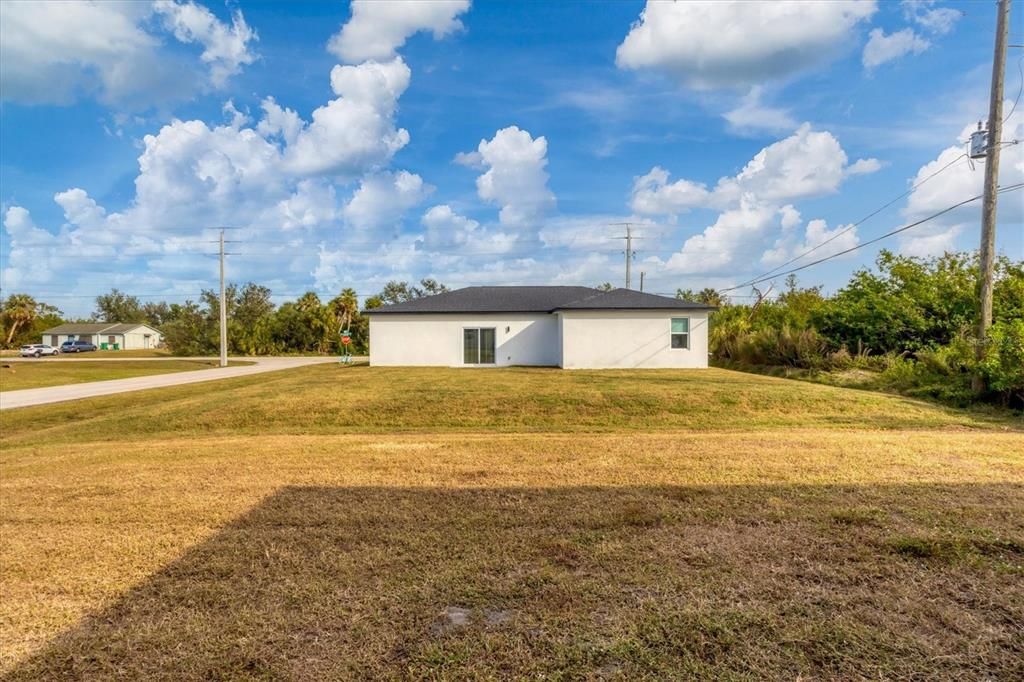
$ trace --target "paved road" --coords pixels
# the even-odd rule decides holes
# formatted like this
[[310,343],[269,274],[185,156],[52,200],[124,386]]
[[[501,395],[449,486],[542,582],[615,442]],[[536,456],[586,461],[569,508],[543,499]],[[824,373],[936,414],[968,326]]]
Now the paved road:
[[[52,363],[56,361],[65,362],[149,362],[172,361],[218,361],[218,356],[163,356],[143,357],[133,356],[129,357],[92,354],[63,354],[56,356],[45,356],[40,358],[28,357],[0,357],[0,362],[4,363],[13,362],[36,363]],[[243,362],[253,362],[269,358],[249,357],[230,357],[229,360]],[[284,356],[276,359],[323,359],[325,356],[311,356],[307,358],[299,356]]]
[[[282,357],[230,358],[234,360],[253,362],[249,365],[215,368],[139,377],[4,392],[0,392],[0,410],[47,404],[126,392],[209,381],[283,370],[308,365],[338,362],[338,357]],[[139,358],[139,360],[151,360],[154,358]]]

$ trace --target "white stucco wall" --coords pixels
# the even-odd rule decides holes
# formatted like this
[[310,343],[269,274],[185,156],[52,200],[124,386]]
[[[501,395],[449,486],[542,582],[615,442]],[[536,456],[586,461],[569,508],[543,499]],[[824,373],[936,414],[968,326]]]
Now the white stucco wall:
[[[107,342],[107,335],[101,335],[94,333],[92,334],[61,334],[57,335],[57,340],[56,344],[52,343],[52,335],[48,334],[44,334],[42,338],[43,343],[59,346],[68,340],[83,339],[87,340],[94,344],[98,347],[101,342]],[[123,344],[123,337],[120,335],[115,335],[118,340],[117,342]]]
[[[124,341],[123,349],[130,350],[153,348],[157,348],[161,341],[161,334],[144,330],[137,330],[123,335]],[[145,338],[146,334],[150,336],[148,346]]]
[[[71,335],[67,334],[58,334],[55,345],[52,340],[53,335],[43,333],[41,342],[58,346],[70,339],[88,339],[98,347],[103,343],[109,343],[109,337],[113,336],[121,350],[134,350],[150,348],[157,348],[162,341],[162,336],[154,330],[150,331],[140,328],[139,330],[125,334],[100,334],[96,333]],[[150,335],[149,345],[146,344],[145,335]]]
[[389,313],[370,316],[370,364],[376,366],[463,366],[463,329],[469,327],[492,327],[496,329],[495,356],[497,366],[519,365],[558,366],[560,359],[559,328],[556,316],[548,314],[411,315]]
[[[561,329],[562,349],[562,367],[569,368],[704,368],[708,367],[707,311],[567,311],[558,314]],[[690,330],[689,349],[672,349],[670,344],[671,320],[675,317],[688,317]]]

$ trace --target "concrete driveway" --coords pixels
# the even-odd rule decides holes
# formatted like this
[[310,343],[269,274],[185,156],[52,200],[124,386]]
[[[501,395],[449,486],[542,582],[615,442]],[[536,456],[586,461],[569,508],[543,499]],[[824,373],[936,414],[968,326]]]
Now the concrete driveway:
[[[207,369],[139,377],[4,392],[0,392],[0,410],[54,403],[134,391],[218,380],[282,370],[314,364],[338,363],[338,358],[330,356],[314,357],[243,357],[230,359],[254,363],[249,365]],[[139,358],[139,360],[153,360],[156,358]],[[45,362],[45,360],[31,360],[35,362]],[[106,361],[98,358],[92,361]],[[126,357],[122,361],[132,360]],[[166,358],[170,360],[183,358]]]

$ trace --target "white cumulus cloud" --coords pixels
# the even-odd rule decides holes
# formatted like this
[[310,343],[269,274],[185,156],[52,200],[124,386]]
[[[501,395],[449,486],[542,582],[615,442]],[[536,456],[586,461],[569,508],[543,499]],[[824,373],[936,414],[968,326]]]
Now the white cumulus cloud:
[[463,25],[457,17],[469,9],[471,0],[353,0],[351,4],[351,17],[329,41],[328,50],[342,60],[352,63],[368,60],[386,60],[395,56],[396,51],[413,34],[423,31],[430,31],[437,40],[462,29]]
[[864,2],[837,0],[830,2],[777,1],[769,2],[665,2],[649,0],[639,18],[617,50],[616,63],[624,69],[653,69],[667,73],[689,87],[699,89],[757,85],[768,79],[783,78],[830,61],[850,39],[856,27],[875,13],[877,4],[872,0]]
[[685,274],[713,272],[732,265],[740,250],[761,238],[773,224],[778,215],[778,210],[769,204],[761,203],[750,197],[743,197],[736,207],[722,212],[714,223],[699,234],[692,236],[685,241],[681,250],[670,257],[664,267],[669,271]]
[[[3,99],[30,104],[69,104],[82,97],[94,97],[105,104],[125,108],[142,109],[186,98],[199,91],[223,87],[229,78],[257,58],[252,48],[258,37],[246,23],[241,11],[233,11],[230,26],[216,18],[208,9],[193,2],[184,3],[161,0],[157,2],[0,2],[0,89]],[[203,49],[198,61],[207,66],[205,74],[195,63],[167,47],[167,37],[182,43],[199,43]]]
[[775,133],[787,132],[795,129],[798,125],[787,110],[762,104],[763,86],[754,86],[741,100],[738,106],[723,115],[733,132],[740,134],[760,133],[764,132]]
[[[940,152],[935,159],[923,165],[908,184],[916,187],[910,195],[903,210],[903,216],[907,223],[923,219],[961,201],[982,194],[985,160],[975,160],[973,166],[965,161],[963,146],[950,146]],[[937,255],[947,250],[955,249],[956,237],[969,228],[977,232],[981,217],[981,201],[978,200],[905,232],[899,237],[899,249],[903,254],[919,256]],[[1003,187],[1024,182],[1024,145],[1016,144],[1002,147],[999,171],[999,185]],[[1001,195],[997,210],[998,229],[1020,229],[1024,222],[1024,203],[1018,191]],[[1024,139],[1024,113],[1018,110],[1003,123],[1003,140]],[[974,122],[964,126],[961,137],[967,137],[974,129]],[[977,244],[971,243],[968,248],[977,248]]]
[[[651,263],[668,271],[685,274],[723,272],[741,262],[749,262],[774,231],[781,234],[763,257],[766,263],[783,261],[802,247],[810,248],[837,234],[819,220],[808,223],[802,242],[795,237],[794,229],[802,220],[791,202],[835,193],[847,177],[876,171],[881,165],[876,159],[863,159],[851,164],[839,141],[829,132],[814,130],[806,123],[793,134],[762,149],[736,175],[720,178],[713,188],[684,178],[670,183],[668,172],[658,167],[635,181],[632,200],[632,210],[643,215],[676,215],[697,208],[720,210],[717,219],[700,233],[687,238],[680,250],[665,261],[655,258]],[[846,245],[857,240],[856,231],[834,241]]]
[[556,204],[554,194],[547,188],[547,140],[542,136],[534,139],[528,131],[513,126],[497,130],[492,140],[481,140],[475,153],[460,155],[461,162],[478,164],[487,170],[477,178],[478,196],[501,207],[499,216],[502,226],[521,227],[534,224]]
[[777,266],[814,249],[813,258],[809,256],[806,262],[835,255],[856,246],[860,242],[856,227],[849,225],[841,225],[829,231],[826,220],[818,219],[809,221],[805,227],[802,240],[796,238],[795,231],[788,227],[783,219],[783,236],[776,240],[773,248],[768,250],[762,255],[761,264],[767,267]]
[[708,205],[711,195],[705,184],[683,179],[670,183],[668,170],[656,166],[648,173],[635,179],[634,183],[631,206],[635,212],[645,215],[673,215],[685,212],[691,209]]
[[[268,97],[262,102],[263,118],[255,124],[229,101],[222,107],[227,121],[220,125],[174,119],[142,139],[133,200],[121,211],[108,211],[78,186],[57,194],[53,199],[63,209],[66,221],[58,234],[33,227],[27,209],[10,206],[4,287],[48,280],[33,264],[51,259],[57,273],[69,269],[58,267],[56,252],[73,255],[77,280],[85,281],[97,261],[122,264],[127,271],[143,270],[155,281],[173,282],[194,289],[210,263],[196,255],[209,251],[210,226],[237,226],[231,237],[242,244],[262,233],[277,233],[287,241],[260,246],[260,256],[248,255],[243,261],[250,276],[273,282],[282,277],[308,276],[316,264],[316,250],[297,248],[316,231],[348,224],[348,235],[391,227],[400,221],[404,212],[421,202],[432,189],[416,174],[386,170],[393,153],[408,141],[408,134],[394,125],[395,104],[409,83],[409,69],[399,57],[387,62],[335,67],[330,79],[337,98],[314,111],[310,122]],[[338,188],[359,180],[350,201],[339,207]],[[100,291],[115,284],[109,279],[89,288]]]
[[394,173],[389,172],[373,174],[363,178],[352,198],[341,212],[348,223],[360,229],[372,229],[392,227],[398,223],[407,211],[421,202],[432,192],[433,188],[423,182],[421,176],[405,171]]
[[951,8],[936,6],[936,0],[903,0],[902,5],[905,17],[925,30],[936,35],[943,35],[949,33],[962,15],[961,11]]
[[368,61],[356,66],[336,65],[331,72],[331,87],[338,97],[312,112],[312,121],[296,132],[291,121],[288,128],[282,120],[290,117],[265,104],[264,108],[268,115],[266,129],[292,134],[294,141],[288,144],[285,160],[286,167],[293,172],[303,174],[331,173],[346,176],[357,175],[368,167],[377,167],[386,164],[394,154],[409,142],[409,134],[405,129],[397,128],[394,120],[398,100],[409,85],[412,72],[399,56],[388,62]]
[[909,54],[919,54],[930,48],[930,42],[915,33],[912,29],[908,28],[886,35],[883,29],[877,28],[871,31],[869,39],[864,48],[862,59],[863,64],[868,70],[873,69],[887,62],[895,60]]
[[477,234],[480,227],[479,222],[458,214],[447,204],[432,206],[421,218],[421,224],[425,228],[424,239],[425,245],[430,248],[447,247],[466,244],[473,236]]
[[723,208],[734,204],[746,195],[755,196],[758,200],[780,203],[807,197],[827,194],[836,192],[843,179],[849,175],[871,172],[881,167],[876,159],[863,159],[848,165],[848,157],[836,138],[830,132],[813,130],[809,124],[803,124],[794,134],[762,149],[734,176],[720,178],[714,188],[709,190],[704,184],[685,179],[669,182],[669,173],[658,166],[635,181],[631,206],[635,212],[645,215],[669,215],[681,213],[694,208]]
[[256,33],[248,26],[240,10],[233,10],[231,27],[216,18],[208,9],[191,1],[184,3],[175,2],[171,0],[157,0],[154,4],[155,12],[163,16],[167,28],[183,43],[199,43],[205,48],[199,58],[210,66],[210,79],[215,87],[223,87],[230,77],[240,72],[243,66],[253,63],[256,57],[248,45],[257,39]]

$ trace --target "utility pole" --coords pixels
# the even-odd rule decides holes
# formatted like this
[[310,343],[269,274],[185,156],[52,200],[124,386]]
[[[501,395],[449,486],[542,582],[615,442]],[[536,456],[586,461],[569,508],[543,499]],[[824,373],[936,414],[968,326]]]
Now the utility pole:
[[626,239],[625,262],[625,289],[631,289],[631,265],[633,252],[632,249],[632,235],[631,224],[626,224]]
[[227,342],[225,280],[225,268],[224,229],[220,229],[219,244],[219,258],[220,268],[219,297],[220,354],[219,367],[227,367]]
[[[980,300],[977,353],[978,360],[984,359],[987,351],[987,335],[992,322],[993,288],[997,203],[1001,134],[1003,114],[1003,90],[1010,7],[1010,0],[999,0],[992,73],[988,126],[981,237],[979,259],[979,278]],[[977,393],[984,389],[984,380],[977,373],[973,379],[973,388]]]
[[[628,222],[612,223],[610,225],[624,226],[626,230],[625,236],[612,237],[616,239],[622,239],[626,240],[625,251],[625,289],[631,289],[631,267],[632,261],[635,256],[635,252],[632,247],[632,241],[634,237],[632,233],[632,223]],[[636,238],[641,239],[644,237],[637,237]]]
[[645,272],[641,270],[640,275],[640,286],[639,291],[642,292],[644,291],[644,284]]

